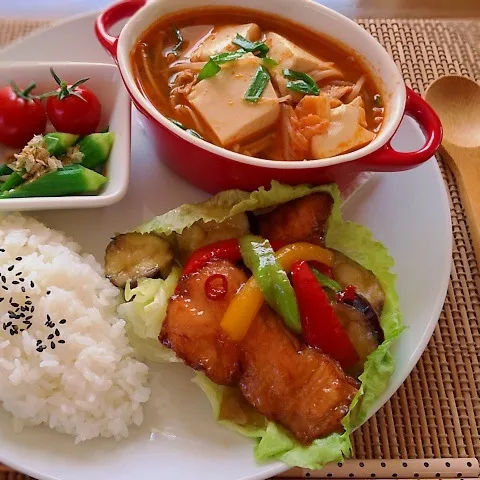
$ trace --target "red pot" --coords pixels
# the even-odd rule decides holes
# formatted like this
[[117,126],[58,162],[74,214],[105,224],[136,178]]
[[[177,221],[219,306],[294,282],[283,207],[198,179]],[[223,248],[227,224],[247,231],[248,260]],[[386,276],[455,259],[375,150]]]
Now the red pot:
[[[230,151],[189,135],[166,118],[142,95],[133,77],[130,62],[130,54],[138,39],[147,28],[163,15],[188,8],[200,7],[198,0],[184,0],[178,3],[167,0],[155,0],[146,4],[146,0],[125,0],[111,6],[98,17],[95,27],[96,34],[100,42],[117,63],[126,87],[134,104],[145,117],[160,158],[174,171],[195,185],[213,194],[231,188],[250,190],[269,185],[273,179],[289,184],[334,182],[344,184],[363,171],[399,171],[413,168],[430,159],[441,143],[442,133],[441,123],[435,113],[423,99],[405,85],[394,62],[376,40],[351,20],[325,7],[307,0],[296,0],[294,10],[290,0],[270,0],[263,5],[263,10],[280,15],[288,13],[289,18],[335,40],[353,50],[364,59],[381,87],[385,106],[385,118],[381,131],[370,144],[356,151],[327,159],[298,162],[284,162],[253,158]],[[394,150],[390,142],[405,114],[414,117],[426,135],[424,146],[417,151],[405,153]],[[115,23],[131,16],[118,38],[107,32]],[[208,5],[236,6],[236,0],[209,0]],[[254,9],[258,3],[254,0],[244,0],[241,6]]]

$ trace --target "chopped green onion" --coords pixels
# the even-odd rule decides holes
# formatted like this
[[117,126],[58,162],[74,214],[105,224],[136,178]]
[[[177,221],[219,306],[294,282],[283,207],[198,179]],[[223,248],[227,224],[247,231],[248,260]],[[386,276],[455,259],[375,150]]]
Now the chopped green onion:
[[178,52],[183,45],[184,41],[184,39],[180,31],[177,27],[173,26],[173,30],[176,37],[177,41],[176,45],[174,46],[171,52],[175,54],[176,55],[178,55]]
[[284,69],[283,72],[284,77],[290,80],[286,85],[290,90],[297,91],[305,94],[318,96],[320,91],[316,83],[312,77],[305,73],[292,70],[288,69]]
[[264,42],[260,41],[252,42],[247,39],[241,35],[237,33],[236,38],[231,42],[242,49],[247,52],[251,52],[260,57],[265,57],[269,50],[269,48]]
[[259,66],[244,96],[244,100],[253,103],[257,103],[267,86],[270,80],[270,77],[268,72],[263,66]]
[[240,58],[244,56],[247,52],[244,50],[240,49],[233,52],[226,52],[212,56],[206,64],[202,69],[199,74],[198,81],[215,76],[221,70],[220,65]]
[[267,67],[274,67],[279,65],[279,63],[270,57],[264,57],[262,60],[263,64]]
[[211,58],[209,60],[199,73],[198,80],[199,81],[215,76],[221,69],[219,65]]
[[379,107],[383,107],[383,102],[381,97],[380,94],[375,94],[373,98],[373,99],[375,106]]
[[180,122],[174,119],[170,118],[169,119],[170,121],[177,126],[191,135],[203,140],[203,138],[199,133],[192,129],[186,127]]

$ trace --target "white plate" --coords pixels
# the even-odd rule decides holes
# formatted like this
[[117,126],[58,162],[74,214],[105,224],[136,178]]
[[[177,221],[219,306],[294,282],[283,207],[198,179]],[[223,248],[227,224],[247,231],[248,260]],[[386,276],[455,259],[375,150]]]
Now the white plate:
[[[157,367],[153,377],[155,390],[163,385],[168,391],[168,397],[154,394],[148,406],[145,424],[122,443],[97,439],[74,447],[73,440],[42,427],[29,429],[20,434],[13,433],[8,415],[0,412],[0,461],[40,479],[77,480],[171,478],[194,478],[198,480],[266,478],[286,469],[280,463],[258,466],[253,459],[251,443],[246,439],[216,424],[205,396],[188,380],[191,376],[189,369],[181,365]],[[391,396],[412,370],[426,346],[436,324],[446,295],[451,261],[451,225],[447,195],[436,161],[432,159],[414,171],[377,175],[349,200],[344,209],[345,217],[367,225],[378,239],[387,245],[395,259],[399,293],[405,321],[409,328],[393,348],[397,366],[388,389],[372,410],[371,415]],[[143,128],[140,117],[134,111],[132,122],[132,163],[131,182],[126,197],[114,206],[97,210],[53,211],[35,214],[48,225],[65,231],[100,259],[111,235],[115,232],[130,228],[155,215],[160,214],[182,203],[202,200],[207,196],[169,171],[157,160]],[[0,53],[0,60],[79,61],[111,61],[96,43],[93,33],[94,15],[76,17],[31,37]],[[412,150],[421,145],[423,138],[417,126],[406,118],[393,142],[398,150]]]

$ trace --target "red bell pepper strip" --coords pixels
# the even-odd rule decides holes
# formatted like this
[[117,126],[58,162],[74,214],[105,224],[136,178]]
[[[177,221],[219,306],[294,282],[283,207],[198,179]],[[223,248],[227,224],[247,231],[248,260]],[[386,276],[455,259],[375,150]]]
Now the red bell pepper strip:
[[291,272],[292,283],[296,294],[302,327],[303,337],[308,344],[318,348],[338,361],[342,367],[349,367],[359,362],[359,357],[352,343],[340,322],[331,305],[328,298],[308,265],[306,261],[297,261],[293,266]]
[[[209,261],[216,259],[222,259],[230,261],[234,263],[242,261],[238,239],[232,238],[206,245],[194,251],[188,260],[181,275],[187,275],[198,271]],[[272,247],[275,251],[286,245],[282,242],[271,242]]]
[[233,262],[237,262],[242,259],[238,240],[239,239],[233,238],[232,239],[224,240],[207,245],[196,250],[189,258],[184,268],[182,275],[187,275],[198,271],[209,261],[215,259],[224,259]]

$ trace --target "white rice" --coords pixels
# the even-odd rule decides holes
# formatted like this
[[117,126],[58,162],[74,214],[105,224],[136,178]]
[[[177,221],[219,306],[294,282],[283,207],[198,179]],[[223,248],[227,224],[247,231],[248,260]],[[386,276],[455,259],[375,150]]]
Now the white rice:
[[[0,361],[0,404],[14,416],[14,426],[19,432],[25,426],[44,424],[60,432],[74,435],[76,443],[97,437],[113,437],[118,440],[127,437],[130,425],[140,425],[143,420],[143,405],[151,394],[147,385],[148,367],[135,359],[126,335],[124,321],[115,316],[120,292],[103,276],[101,267],[92,255],[80,255],[80,247],[62,234],[47,228],[33,219],[14,214],[0,219],[0,299]],[[23,317],[12,319],[10,312]]]

